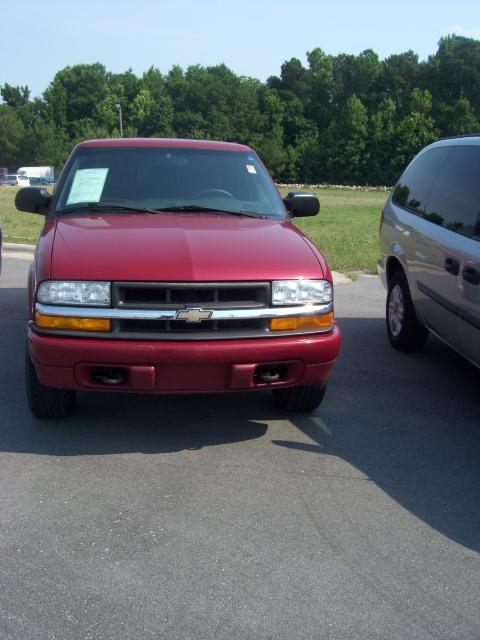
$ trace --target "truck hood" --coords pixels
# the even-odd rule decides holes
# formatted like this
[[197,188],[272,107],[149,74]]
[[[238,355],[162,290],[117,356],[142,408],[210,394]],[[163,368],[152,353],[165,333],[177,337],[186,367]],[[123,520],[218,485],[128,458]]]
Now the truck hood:
[[109,214],[70,217],[66,216],[57,220],[50,269],[52,279],[156,281],[216,281],[265,280],[295,278],[329,278],[330,274],[322,256],[294,225],[287,222],[221,215],[163,214]]

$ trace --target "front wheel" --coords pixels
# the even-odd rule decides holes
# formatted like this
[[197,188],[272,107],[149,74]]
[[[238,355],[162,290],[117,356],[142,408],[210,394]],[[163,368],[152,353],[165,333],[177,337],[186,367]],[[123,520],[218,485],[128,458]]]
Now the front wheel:
[[420,324],[416,316],[406,277],[402,271],[398,271],[392,277],[389,283],[387,295],[386,308],[386,321],[388,337],[393,347],[401,351],[413,352],[418,351],[422,348],[428,336],[428,331],[424,326]]
[[27,397],[28,403],[30,410],[35,417],[41,419],[56,419],[68,417],[73,411],[75,403],[75,391],[67,389],[59,389],[46,386],[39,381],[35,368],[29,355],[27,349],[25,357],[25,377]]
[[321,385],[309,385],[298,387],[281,388],[272,390],[274,405],[278,408],[290,411],[307,412],[311,412],[319,406],[324,397],[326,389],[326,383]]

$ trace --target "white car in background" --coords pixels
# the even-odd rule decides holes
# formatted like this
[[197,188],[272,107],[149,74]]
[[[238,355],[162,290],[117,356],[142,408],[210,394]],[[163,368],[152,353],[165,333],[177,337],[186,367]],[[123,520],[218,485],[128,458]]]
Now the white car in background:
[[0,178],[0,186],[11,186],[26,187],[30,186],[30,179],[26,176],[18,174],[8,174]]

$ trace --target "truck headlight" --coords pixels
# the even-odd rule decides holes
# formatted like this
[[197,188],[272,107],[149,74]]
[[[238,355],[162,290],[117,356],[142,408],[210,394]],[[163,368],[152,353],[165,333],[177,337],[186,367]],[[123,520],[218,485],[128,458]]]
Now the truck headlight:
[[332,302],[333,298],[333,291],[332,284],[326,280],[315,280],[299,279],[297,280],[281,280],[272,282],[272,305],[279,305],[306,304],[327,304]]
[[110,282],[88,281],[45,281],[38,286],[37,299],[42,304],[63,305],[102,306],[110,306],[111,299],[110,290],[111,289]]

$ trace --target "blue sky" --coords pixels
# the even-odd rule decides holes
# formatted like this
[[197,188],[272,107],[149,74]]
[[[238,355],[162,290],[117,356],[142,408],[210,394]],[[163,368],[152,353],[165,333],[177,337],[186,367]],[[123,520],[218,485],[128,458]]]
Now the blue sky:
[[126,71],[130,66],[138,76],[153,65],[165,73],[176,63],[185,68],[190,64],[213,65],[225,62],[235,73],[265,80],[269,75],[278,75],[284,60],[296,57],[306,64],[305,53],[318,46],[331,55],[344,52],[357,54],[370,47],[383,58],[412,48],[423,59],[434,53],[441,36],[452,32],[480,39],[480,0],[403,0],[399,2],[368,0],[327,2],[310,0],[176,0],[24,0],[18,3],[0,0],[0,84],[29,85],[33,95],[41,95],[57,71],[70,64],[100,62],[113,72]]

